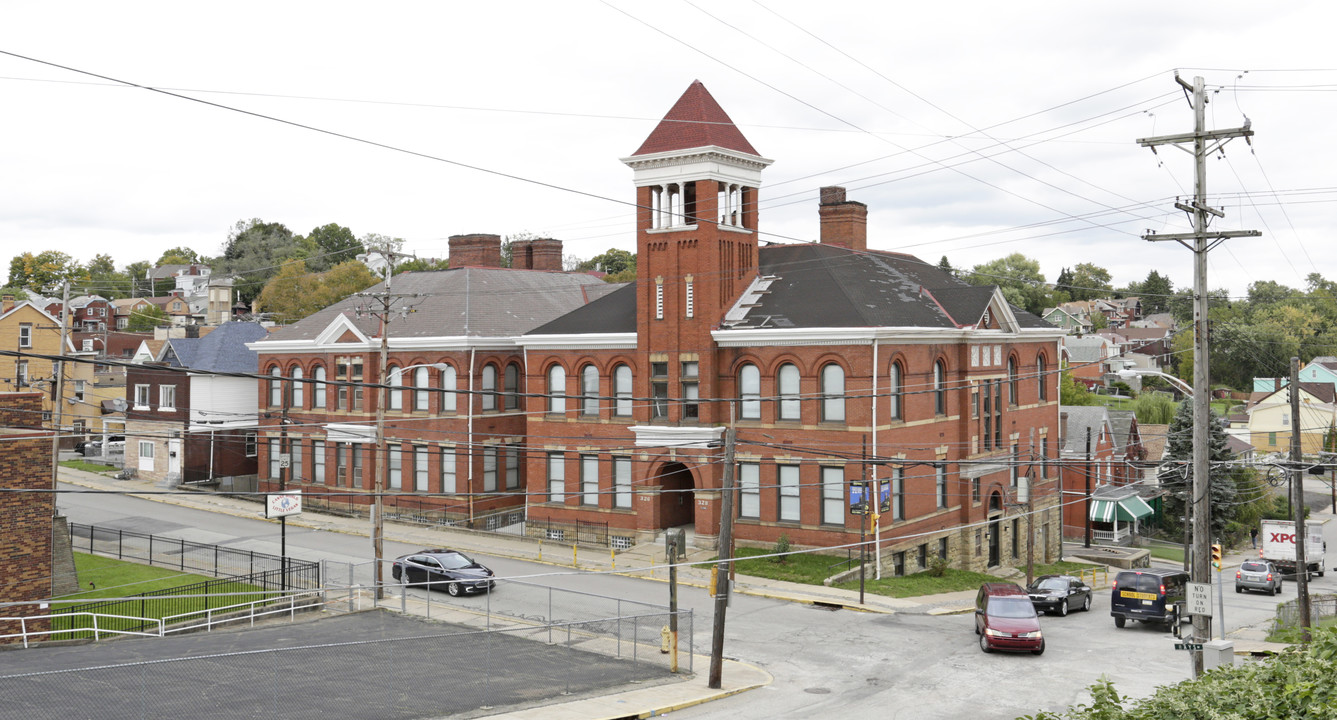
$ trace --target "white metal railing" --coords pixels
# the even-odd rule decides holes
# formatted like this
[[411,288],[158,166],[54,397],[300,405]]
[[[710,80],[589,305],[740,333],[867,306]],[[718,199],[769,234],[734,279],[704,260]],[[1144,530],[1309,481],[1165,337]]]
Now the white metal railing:
[[[288,595],[280,599],[257,600],[228,606],[195,611],[157,618],[148,618],[88,612],[60,613],[15,617],[0,617],[0,622],[19,622],[19,633],[0,634],[0,642],[10,639],[20,638],[25,649],[31,642],[47,636],[92,632],[95,640],[100,640],[102,635],[128,635],[148,637],[164,637],[170,634],[203,630],[207,632],[217,627],[233,623],[246,622],[253,626],[257,619],[275,615],[288,614],[292,619],[300,611],[319,609],[326,603],[325,591],[306,591]],[[30,625],[46,619],[48,626],[53,619],[72,618],[90,617],[92,625],[59,629],[30,629]],[[136,631],[105,627],[106,620],[131,621],[144,624],[157,624],[157,631]]]
[[1103,530],[1092,530],[1093,540],[1117,543],[1132,536],[1132,532],[1131,528],[1117,528],[1113,531]]

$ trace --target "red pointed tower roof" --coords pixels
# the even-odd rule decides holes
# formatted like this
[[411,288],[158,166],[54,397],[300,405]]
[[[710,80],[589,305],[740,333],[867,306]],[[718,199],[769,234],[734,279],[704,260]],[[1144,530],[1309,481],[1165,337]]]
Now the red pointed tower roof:
[[759,155],[700,81],[696,79],[688,88],[632,157],[649,154],[709,146],[716,146],[753,155]]

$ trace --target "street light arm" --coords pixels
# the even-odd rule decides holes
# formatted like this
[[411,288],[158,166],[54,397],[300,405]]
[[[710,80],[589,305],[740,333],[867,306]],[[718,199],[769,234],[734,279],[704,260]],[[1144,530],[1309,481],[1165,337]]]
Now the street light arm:
[[1138,368],[1127,368],[1116,373],[1123,378],[1128,378],[1143,375],[1151,375],[1165,378],[1173,386],[1184,393],[1191,398],[1194,394],[1193,388],[1178,377],[1160,371]]

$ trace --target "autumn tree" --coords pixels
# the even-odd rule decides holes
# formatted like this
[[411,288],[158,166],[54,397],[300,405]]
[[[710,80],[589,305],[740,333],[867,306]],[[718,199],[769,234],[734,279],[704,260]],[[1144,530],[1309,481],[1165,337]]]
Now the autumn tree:
[[129,332],[146,332],[151,331],[155,328],[170,325],[170,319],[165,310],[155,304],[135,311],[131,313],[125,329]]
[[67,281],[76,285],[82,283],[87,277],[87,270],[71,256],[63,252],[47,250],[35,254],[29,251],[16,256],[11,260],[8,279],[5,284],[9,286],[27,287],[39,290]]
[[234,287],[243,302],[249,302],[257,296],[268,281],[278,273],[279,269],[286,261],[305,258],[307,253],[292,232],[280,223],[266,223],[258,218],[247,221],[239,221],[230,232],[221,256],[213,269],[215,273],[235,276]]
[[278,273],[265,286],[256,300],[259,310],[273,315],[278,322],[290,323],[310,315],[351,295],[377,283],[380,279],[361,262],[354,260],[344,262],[323,273],[310,273],[302,260],[293,260],[285,263]]

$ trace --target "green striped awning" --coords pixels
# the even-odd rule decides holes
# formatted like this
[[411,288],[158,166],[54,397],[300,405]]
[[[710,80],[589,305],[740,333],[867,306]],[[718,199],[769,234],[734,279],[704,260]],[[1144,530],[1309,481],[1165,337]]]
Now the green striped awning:
[[1130,522],[1153,514],[1153,509],[1138,494],[1115,500],[1093,499],[1091,504],[1090,519],[1099,522],[1112,522],[1116,520]]

